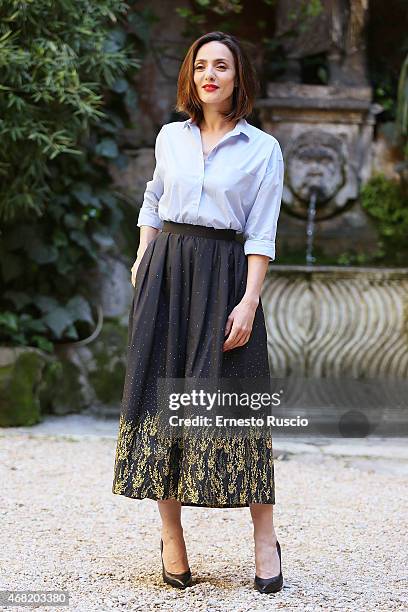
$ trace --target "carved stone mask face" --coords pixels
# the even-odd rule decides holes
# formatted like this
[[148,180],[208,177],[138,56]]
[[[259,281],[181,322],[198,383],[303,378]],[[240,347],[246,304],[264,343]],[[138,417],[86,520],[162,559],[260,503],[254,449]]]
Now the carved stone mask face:
[[310,199],[312,190],[317,189],[317,201],[321,203],[330,199],[335,195],[342,185],[343,181],[342,163],[339,152],[326,144],[320,143],[310,143],[293,149],[288,160],[288,177],[290,186],[295,195],[301,200],[307,204]]

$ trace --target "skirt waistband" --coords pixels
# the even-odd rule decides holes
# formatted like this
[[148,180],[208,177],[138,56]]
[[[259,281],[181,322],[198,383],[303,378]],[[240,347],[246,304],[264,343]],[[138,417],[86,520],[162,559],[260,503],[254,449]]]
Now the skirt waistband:
[[232,241],[236,239],[236,231],[233,229],[217,229],[212,227],[192,224],[188,223],[181,223],[170,221],[164,221],[162,231],[166,232],[183,234],[217,239],[226,240],[230,240]]

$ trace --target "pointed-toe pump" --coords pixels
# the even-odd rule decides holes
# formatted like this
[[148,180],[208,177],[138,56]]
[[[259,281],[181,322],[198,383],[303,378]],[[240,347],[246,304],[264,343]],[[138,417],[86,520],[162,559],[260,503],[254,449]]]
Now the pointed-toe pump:
[[189,568],[186,572],[178,574],[167,572],[164,565],[163,558],[163,541],[161,538],[160,544],[161,552],[162,568],[163,578],[164,582],[176,588],[184,589],[192,584],[192,578],[191,571]]
[[268,578],[260,578],[255,574],[254,586],[259,592],[267,594],[271,593],[275,593],[281,590],[283,586],[283,580],[281,558],[281,551],[279,542],[277,540],[276,546],[278,553],[280,561],[280,573],[274,577]]

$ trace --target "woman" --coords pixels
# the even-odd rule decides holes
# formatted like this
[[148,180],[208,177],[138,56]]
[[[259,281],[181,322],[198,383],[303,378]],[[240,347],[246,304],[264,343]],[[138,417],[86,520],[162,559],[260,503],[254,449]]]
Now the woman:
[[[273,524],[273,505],[275,501],[274,469],[271,435],[256,439],[230,439],[188,435],[176,439],[159,431],[158,382],[165,379],[227,379],[269,376],[266,329],[260,294],[268,263],[275,258],[275,238],[283,185],[283,159],[279,144],[274,137],[247,123],[245,118],[252,110],[258,85],[250,61],[236,38],[221,32],[212,32],[202,36],[191,45],[180,69],[176,110],[188,113],[189,120],[164,124],[157,137],[155,147],[156,165],[152,180],[148,182],[138,220],[140,243],[136,260],[132,268],[132,283],[135,289],[129,320],[128,358],[116,454],[113,493],[136,499],[150,498],[157,501],[162,522],[162,567],[164,581],[182,589],[192,583],[181,522],[181,505],[224,508],[249,507],[253,523],[256,565],[254,587],[265,594],[282,589],[280,550]],[[244,243],[236,239],[236,233],[243,233]]]

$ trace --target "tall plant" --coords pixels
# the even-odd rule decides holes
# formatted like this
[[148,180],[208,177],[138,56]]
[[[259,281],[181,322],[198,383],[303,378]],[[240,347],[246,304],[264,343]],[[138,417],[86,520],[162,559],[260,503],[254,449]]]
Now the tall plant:
[[104,107],[104,92],[127,94],[126,72],[131,68],[139,66],[139,61],[132,58],[125,28],[119,23],[128,7],[120,0],[102,0],[97,3],[86,0],[37,0],[23,3],[7,0],[0,6],[0,219],[2,223],[0,249],[0,339],[2,343],[35,345],[50,351],[55,341],[78,339],[93,322],[87,286],[78,282],[85,270],[91,270],[97,259],[100,246],[109,244],[120,219],[118,196],[112,189],[105,162],[120,157],[115,135],[123,126],[119,116]]
[[11,219],[23,212],[42,213],[51,197],[49,162],[62,154],[80,156],[82,152],[81,141],[93,124],[105,116],[102,110],[102,86],[111,86],[132,62],[127,51],[115,37],[112,27],[128,7],[122,0],[39,0],[24,2],[13,0],[4,0],[0,6],[0,216],[3,221]]

